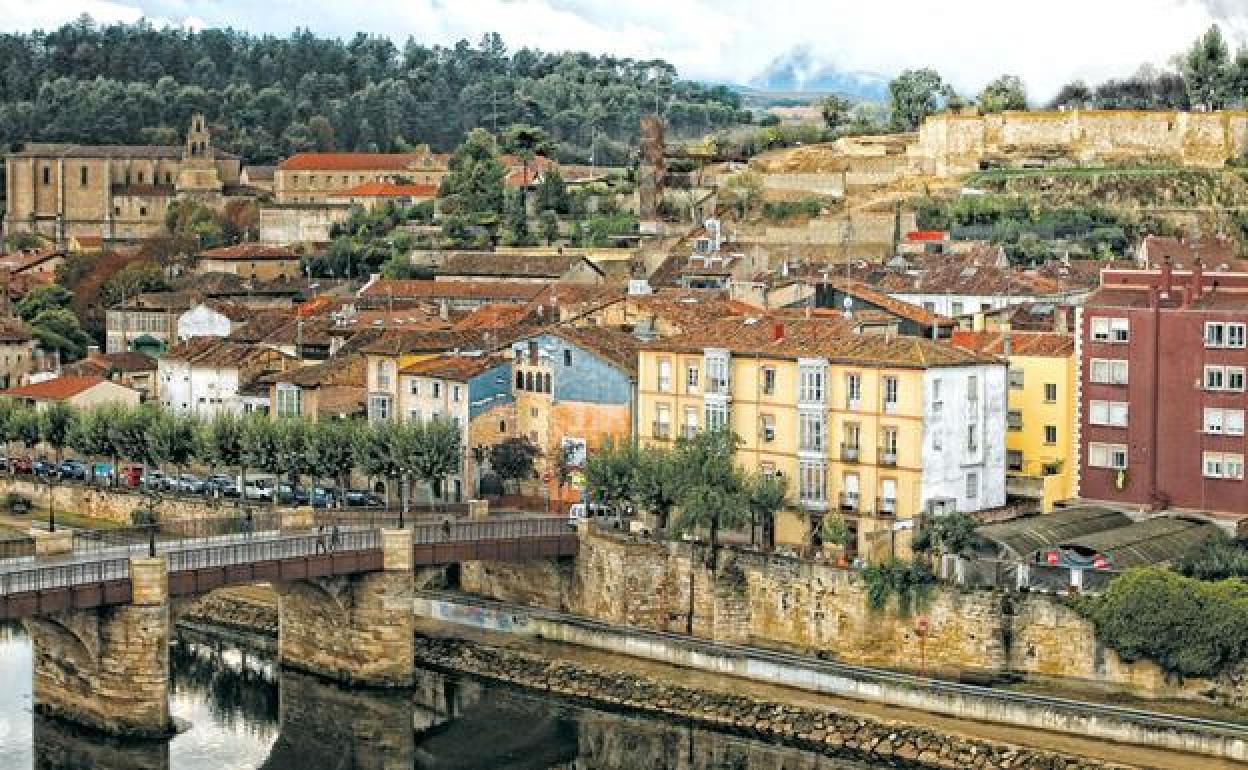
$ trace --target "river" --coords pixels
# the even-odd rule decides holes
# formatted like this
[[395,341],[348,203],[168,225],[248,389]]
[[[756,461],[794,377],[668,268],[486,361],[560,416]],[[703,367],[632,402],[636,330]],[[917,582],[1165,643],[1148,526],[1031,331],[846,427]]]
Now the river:
[[588,708],[510,688],[420,669],[415,690],[396,693],[351,691],[276,666],[271,652],[219,635],[180,630],[171,651],[172,682],[171,711],[190,727],[170,741],[156,744],[117,744],[32,713],[30,643],[18,625],[0,627],[0,770],[29,770],[242,770],[250,767],[277,770],[519,769],[598,770],[861,770],[886,766],[821,756],[797,749],[662,721]]

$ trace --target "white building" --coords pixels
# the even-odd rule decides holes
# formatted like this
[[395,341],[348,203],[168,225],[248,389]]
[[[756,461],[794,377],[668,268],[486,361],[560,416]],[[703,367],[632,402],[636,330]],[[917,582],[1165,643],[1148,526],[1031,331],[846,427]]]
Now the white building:
[[240,305],[223,302],[208,302],[195,305],[178,317],[176,333],[179,343],[194,337],[210,337],[225,338],[247,321],[251,314],[249,309]]
[[924,373],[923,468],[920,499],[926,511],[936,515],[955,511],[971,512],[1004,506],[1006,498],[1007,374],[1002,364],[981,364],[972,366],[929,368]]
[[158,376],[161,406],[172,412],[207,417],[226,412],[238,414],[246,411],[242,392],[261,375],[283,370],[298,363],[293,358],[271,349],[241,345],[211,337],[196,337],[172,349],[158,360]]

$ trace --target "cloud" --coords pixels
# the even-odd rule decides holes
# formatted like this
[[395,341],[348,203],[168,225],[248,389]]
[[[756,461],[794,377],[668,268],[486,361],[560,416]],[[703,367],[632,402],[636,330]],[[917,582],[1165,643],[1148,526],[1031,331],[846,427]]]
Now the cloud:
[[85,12],[98,19],[132,21],[142,16],[195,27],[226,26],[265,33],[286,34],[298,25],[322,34],[350,37],[358,31],[391,36],[399,45],[410,36],[423,43],[450,44],[462,38],[474,42],[487,32],[498,31],[512,49],[525,46],[554,50],[582,50],[642,58],[666,58],[688,77],[745,82],[779,56],[800,46],[810,50],[815,63],[891,75],[910,67],[933,66],[962,91],[972,93],[999,73],[1022,75],[1034,97],[1045,98],[1075,76],[1092,81],[1129,74],[1144,62],[1162,65],[1216,21],[1237,45],[1248,39],[1248,4],[1243,0],[1048,0],[1044,3],[1003,3],[998,0],[871,0],[552,0],[415,0],[369,4],[365,14],[358,5],[320,0],[269,0],[263,4],[238,0],[0,0],[0,28],[49,27]]

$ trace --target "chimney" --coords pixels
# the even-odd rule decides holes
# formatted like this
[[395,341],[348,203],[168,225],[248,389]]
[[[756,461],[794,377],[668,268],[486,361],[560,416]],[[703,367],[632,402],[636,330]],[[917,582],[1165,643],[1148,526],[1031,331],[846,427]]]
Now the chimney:
[[1194,301],[1202,296],[1204,287],[1203,282],[1203,266],[1201,261],[1198,257],[1194,262],[1192,270],[1191,285],[1191,299]]
[[1168,254],[1164,259],[1161,269],[1160,288],[1161,294],[1163,298],[1168,298],[1172,289],[1173,280],[1171,258]]
[[771,342],[777,342],[783,340],[785,336],[785,326],[783,321],[778,320],[773,323],[771,331]]
[[439,318],[444,321],[449,320],[449,299],[443,298],[439,304]]
[[1061,334],[1065,334],[1070,331],[1069,320],[1069,308],[1064,305],[1059,305],[1055,307],[1054,316],[1054,331]]

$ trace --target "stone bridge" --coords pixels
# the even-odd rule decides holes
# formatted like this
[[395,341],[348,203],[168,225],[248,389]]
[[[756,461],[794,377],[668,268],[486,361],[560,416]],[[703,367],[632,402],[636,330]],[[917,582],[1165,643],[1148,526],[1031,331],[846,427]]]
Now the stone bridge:
[[458,522],[448,530],[436,525],[402,529],[346,528],[334,536],[321,532],[281,532],[216,540],[211,546],[184,541],[149,554],[147,544],[102,549],[91,553],[51,553],[29,560],[0,561],[0,619],[23,619],[33,643],[33,701],[38,712],[125,737],[150,738],[171,734],[169,703],[170,599],[201,594],[223,586],[262,582],[273,583],[279,593],[280,664],[356,687],[410,687],[413,678],[414,592],[419,575],[466,561],[511,561],[574,556],[579,540],[563,518]]

